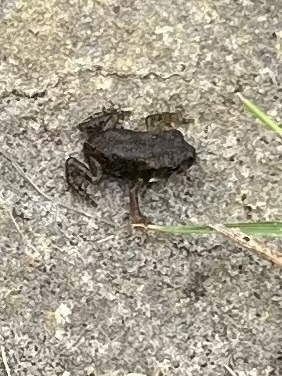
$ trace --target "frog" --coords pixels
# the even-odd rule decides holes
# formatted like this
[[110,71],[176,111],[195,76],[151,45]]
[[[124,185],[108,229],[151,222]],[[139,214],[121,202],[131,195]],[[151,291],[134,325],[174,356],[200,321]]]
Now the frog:
[[[173,174],[182,174],[194,164],[196,157],[196,149],[185,140],[183,134],[175,128],[176,124],[183,121],[178,113],[166,112],[150,114],[145,119],[146,131],[125,128],[119,125],[125,119],[126,111],[113,109],[109,110],[103,109],[103,111],[93,114],[78,124],[78,129],[86,135],[86,140],[83,145],[83,153],[86,164],[71,155],[66,161],[65,170],[67,184],[76,190],[79,190],[72,181],[78,170],[91,184],[95,184],[103,176],[110,176],[128,181],[129,191],[129,217],[132,225],[141,225],[146,226],[152,223],[150,219],[142,213],[139,203],[139,191],[141,187],[147,186],[152,181],[167,179]],[[157,123],[158,127],[153,126]]]

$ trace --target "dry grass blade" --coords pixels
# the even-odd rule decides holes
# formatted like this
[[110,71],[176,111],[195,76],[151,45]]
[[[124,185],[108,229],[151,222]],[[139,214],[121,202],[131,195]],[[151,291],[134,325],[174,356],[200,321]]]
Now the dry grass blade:
[[52,202],[56,205],[66,209],[73,212],[84,216],[93,219],[94,217],[89,214],[88,213],[74,208],[66,204],[55,201],[52,197],[50,197],[43,192],[25,173],[15,160],[9,155],[2,150],[0,148],[0,154],[2,154],[6,159],[10,161],[12,165],[27,182],[43,197],[48,201]]
[[30,255],[33,259],[40,258],[42,257],[40,253],[29,241],[25,236],[21,230],[14,217],[11,210],[9,210],[7,211],[14,226],[19,234],[23,240],[27,247],[33,251],[33,254],[30,254]]
[[249,250],[263,258],[274,263],[276,265],[282,268],[282,253],[274,249],[269,247],[263,243],[256,240],[252,237],[248,235],[248,236],[244,233],[237,229],[232,228],[228,228],[223,225],[208,225],[212,228],[219,233],[227,237],[235,242],[244,248]]
[[238,376],[236,374],[229,366],[225,365],[224,366],[224,367],[226,370],[230,375],[231,376]]
[[10,369],[8,365],[8,364],[7,360],[4,346],[1,346],[1,353],[2,359],[4,366],[5,371],[7,375],[7,376],[11,376]]

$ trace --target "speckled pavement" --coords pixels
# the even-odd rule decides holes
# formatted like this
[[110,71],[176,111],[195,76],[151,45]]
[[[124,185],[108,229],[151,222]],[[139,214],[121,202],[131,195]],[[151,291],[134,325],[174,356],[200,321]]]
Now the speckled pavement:
[[[282,287],[280,270],[219,236],[173,236],[135,231],[128,226],[128,200],[126,183],[112,179],[102,180],[93,191],[96,207],[68,190],[64,180],[64,164],[67,157],[81,149],[82,139],[76,123],[111,103],[133,111],[124,126],[134,129],[144,129],[144,117],[154,112],[182,110],[189,122],[179,128],[198,153],[197,163],[183,175],[156,183],[142,195],[142,210],[159,224],[207,223],[282,219],[281,141],[246,112],[235,95],[239,91],[268,111],[278,122],[282,122],[282,59],[282,15],[281,0],[203,0],[199,1],[175,0],[96,0],[70,1],[42,0],[16,1],[4,0],[0,7],[0,145],[43,192],[52,198],[44,197],[20,175],[12,162],[0,154],[0,261],[0,342],[13,376],[87,376],[95,369],[97,374],[120,375],[132,372],[150,375],[158,367],[168,375],[190,376],[227,376],[226,364],[239,376],[282,376],[282,370]],[[91,215],[87,217],[58,206],[58,201]],[[269,244],[275,244],[282,249],[282,242],[271,240]],[[0,361],[0,374],[4,376],[4,364]]]

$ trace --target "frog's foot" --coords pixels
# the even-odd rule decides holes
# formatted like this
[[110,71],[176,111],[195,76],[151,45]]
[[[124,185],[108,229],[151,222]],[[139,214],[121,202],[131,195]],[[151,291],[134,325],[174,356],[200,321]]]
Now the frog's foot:
[[120,110],[112,109],[107,109],[109,110],[104,109],[103,111],[91,115],[83,121],[78,125],[79,130],[82,132],[93,134],[93,132],[97,133],[102,132],[108,129],[115,128],[119,122],[124,120],[125,116],[129,112]]
[[149,219],[149,218],[139,213],[135,213],[131,212],[130,213],[129,217],[131,225],[134,227],[140,227],[145,228],[152,223]]
[[138,190],[139,184],[137,183],[131,187],[129,191],[130,207],[130,212],[129,216],[132,226],[141,227],[145,227],[150,224],[152,223],[147,217],[142,214],[140,210],[139,203]]
[[175,112],[164,112],[162,113],[157,113],[149,115],[145,118],[145,122],[147,130],[148,131],[155,132],[159,132],[164,130],[167,129],[175,128],[176,126],[180,124],[185,123],[185,119],[182,117],[181,113]]
[[96,202],[91,198],[91,194],[89,192],[89,186],[96,183],[98,179],[91,173],[90,169],[77,159],[73,157],[69,157],[65,163],[65,175],[68,186],[81,195],[93,202],[95,206],[97,206]]

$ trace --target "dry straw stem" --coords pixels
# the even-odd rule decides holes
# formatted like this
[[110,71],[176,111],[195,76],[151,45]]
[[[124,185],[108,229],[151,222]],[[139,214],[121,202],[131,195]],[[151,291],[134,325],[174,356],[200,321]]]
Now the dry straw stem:
[[217,224],[208,226],[212,228],[219,233],[227,237],[235,242],[245,249],[247,249],[263,258],[274,263],[274,264],[278,266],[282,269],[282,253],[274,249],[269,247],[263,243],[256,240],[251,236],[245,234],[239,230],[232,228],[228,228],[223,225]]

